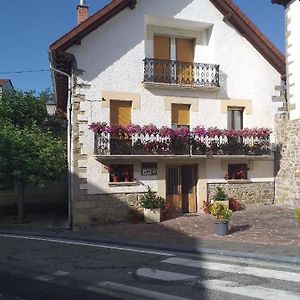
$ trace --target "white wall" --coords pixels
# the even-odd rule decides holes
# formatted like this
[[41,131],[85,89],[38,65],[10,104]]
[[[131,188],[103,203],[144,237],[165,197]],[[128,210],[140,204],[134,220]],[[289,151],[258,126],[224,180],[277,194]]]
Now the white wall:
[[[109,108],[102,108],[100,101],[102,94],[102,90],[109,91],[139,93],[141,97],[141,109],[133,110],[132,121],[141,125],[152,123],[158,126],[171,125],[171,113],[164,110],[164,96],[196,98],[198,102],[198,112],[191,112],[191,128],[200,125],[227,128],[227,113],[221,113],[220,99],[252,100],[253,114],[244,114],[244,127],[263,127],[274,128],[274,114],[275,110],[272,100],[275,86],[280,84],[280,75],[254,48],[251,44],[232,27],[223,21],[223,16],[209,0],[139,0],[134,10],[126,9],[82,40],[80,45],[73,46],[69,52],[74,54],[77,64],[77,68],[85,70],[84,75],[78,78],[78,83],[86,83],[91,85],[90,89],[78,89],[77,92],[86,94],[87,102],[81,105],[87,117],[88,124],[95,122],[109,122]],[[147,89],[143,87],[143,59],[151,50],[151,32],[153,24],[146,24],[151,17],[156,16],[171,26],[174,18],[184,24],[184,28],[179,34],[184,35],[198,32],[195,58],[201,62],[220,64],[221,76],[221,89],[216,92],[202,92],[189,90],[159,89]],[[100,163],[95,160],[93,156],[94,147],[93,134],[85,124],[80,127],[85,132],[85,136],[81,140],[84,144],[84,152],[89,156],[88,171],[89,193],[95,193],[100,191],[99,182],[105,191],[115,191],[107,188],[108,175],[99,173]],[[136,186],[125,190],[136,190]],[[162,31],[162,23],[157,25]]]
[[287,31],[287,38],[286,42],[287,50],[287,69],[288,91],[288,97],[290,105],[296,105],[296,109],[290,112],[290,118],[295,119],[300,118],[300,42],[299,38],[300,18],[300,1],[293,1],[287,9],[286,13]]

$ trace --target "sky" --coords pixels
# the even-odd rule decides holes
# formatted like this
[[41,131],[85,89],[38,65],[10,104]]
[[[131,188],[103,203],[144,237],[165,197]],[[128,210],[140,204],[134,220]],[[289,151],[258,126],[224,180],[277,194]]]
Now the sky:
[[[15,88],[21,90],[32,90],[39,92],[48,88],[52,88],[51,75],[49,70],[48,53],[48,49],[49,45],[71,29],[76,26],[77,18],[76,7],[80,0],[0,0],[1,5],[0,14],[0,78],[4,78],[11,79]],[[271,0],[235,0],[235,2],[272,42],[284,53],[284,9],[280,6],[271,4]],[[111,1],[109,0],[85,0],[89,7],[89,14],[91,15]],[[29,72],[27,71],[46,70],[38,72]],[[19,71],[23,73],[11,73],[11,72]]]

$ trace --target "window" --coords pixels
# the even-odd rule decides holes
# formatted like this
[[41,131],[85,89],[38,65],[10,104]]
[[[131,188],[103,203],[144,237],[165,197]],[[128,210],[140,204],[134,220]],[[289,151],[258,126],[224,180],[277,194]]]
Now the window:
[[108,169],[109,169],[110,177],[109,181],[112,182],[133,182],[134,180],[134,170],[133,165],[117,164],[119,165],[110,165]]
[[190,121],[190,105],[186,104],[172,104],[172,128],[177,129],[175,128],[185,127],[189,127]]
[[248,179],[248,165],[246,164],[229,164],[228,167],[228,179],[234,180],[237,179]]
[[123,101],[111,100],[110,103],[110,121],[111,125],[119,125],[126,126],[132,123],[132,116],[131,118],[132,112],[132,102],[130,101]]
[[230,129],[243,129],[243,116],[244,108],[236,107],[228,107],[228,113],[227,111],[228,117],[227,128]]

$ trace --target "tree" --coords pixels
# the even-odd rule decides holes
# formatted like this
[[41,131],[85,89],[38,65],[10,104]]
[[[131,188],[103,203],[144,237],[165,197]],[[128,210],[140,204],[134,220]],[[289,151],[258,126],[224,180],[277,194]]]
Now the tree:
[[23,222],[25,213],[24,208],[24,190],[27,184],[32,184],[40,186],[47,180],[54,180],[59,178],[66,170],[66,148],[62,139],[54,135],[50,129],[44,101],[40,100],[31,93],[16,92],[4,95],[0,102],[0,183],[7,184],[15,183],[19,195],[18,200],[18,205],[19,221]]

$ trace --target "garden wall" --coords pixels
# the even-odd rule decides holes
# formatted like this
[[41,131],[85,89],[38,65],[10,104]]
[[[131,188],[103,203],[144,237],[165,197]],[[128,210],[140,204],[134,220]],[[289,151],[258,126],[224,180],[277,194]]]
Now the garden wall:
[[224,189],[229,198],[233,198],[241,201],[241,203],[245,205],[258,204],[272,204],[274,200],[274,182],[254,182],[246,181],[242,183],[238,182],[233,183],[208,183],[208,199],[212,201],[218,186]]
[[[59,212],[67,211],[68,204],[67,187],[67,182],[48,182],[43,188],[39,188],[34,186],[28,186],[25,190],[25,197],[26,213],[35,213],[46,212],[61,211]],[[9,215],[17,213],[17,193],[13,190],[8,190],[6,191],[0,191],[0,215]]]
[[292,208],[300,207],[300,119],[296,120],[289,120],[286,113],[276,116],[276,129],[275,133],[278,150],[276,160],[276,169],[275,192],[275,202],[279,204],[283,204]]

